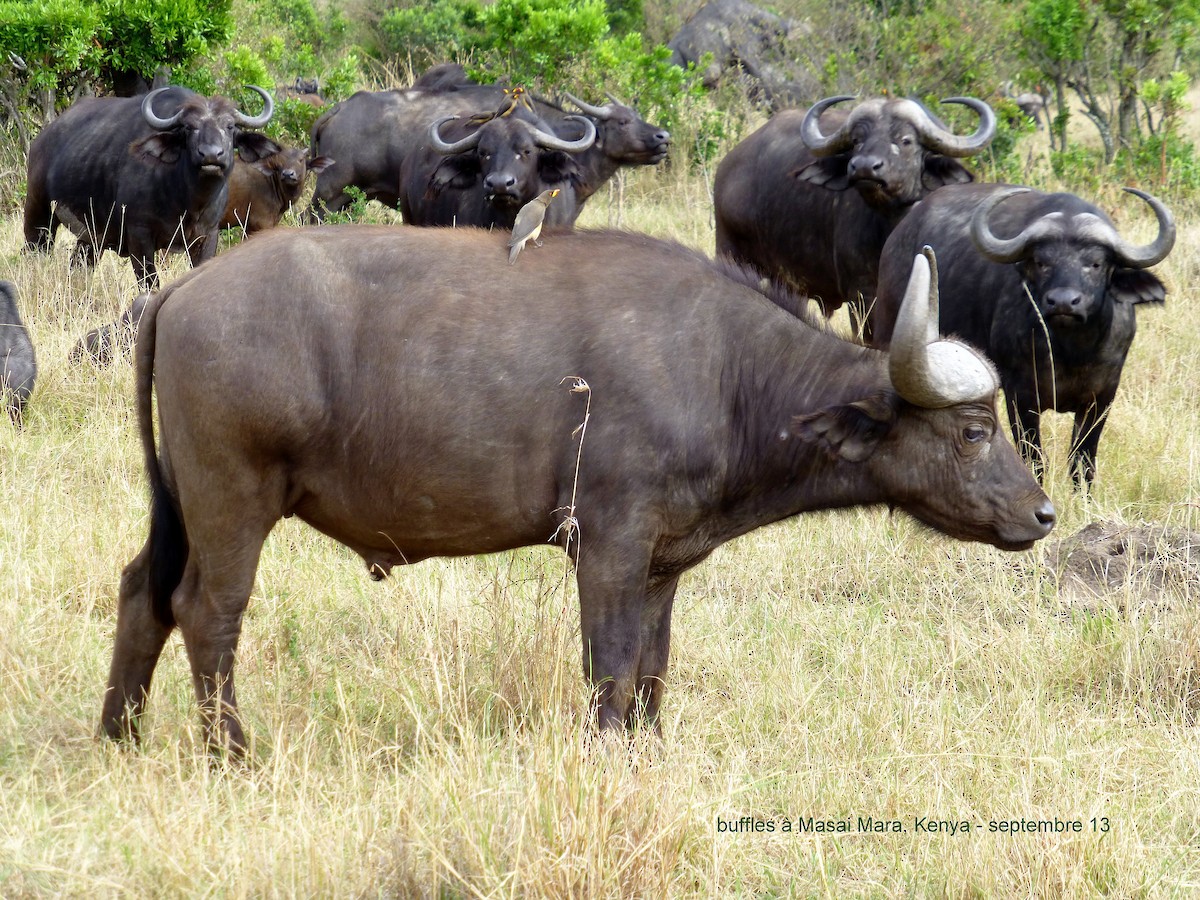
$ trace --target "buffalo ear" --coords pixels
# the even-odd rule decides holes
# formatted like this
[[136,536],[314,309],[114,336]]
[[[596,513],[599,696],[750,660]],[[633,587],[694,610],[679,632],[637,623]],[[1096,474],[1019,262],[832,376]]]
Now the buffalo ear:
[[158,132],[146,138],[133,142],[130,146],[130,153],[144,162],[168,164],[173,164],[179,160],[184,146],[184,138],[180,132],[168,131]]
[[870,457],[884,437],[890,432],[897,419],[897,412],[894,395],[879,394],[850,404],[829,407],[817,413],[796,417],[793,423],[799,438],[819,445],[831,458],[860,463]]
[[447,189],[464,190],[473,187],[481,174],[478,157],[471,152],[447,157],[437,166],[430,178],[427,188],[426,197],[432,197]]
[[968,183],[974,180],[973,174],[956,159],[939,154],[931,154],[926,157],[922,175],[922,184],[927,190],[932,191],[947,185]]
[[846,190],[849,186],[848,173],[848,156],[844,154],[838,154],[833,156],[818,159],[790,173],[795,179],[836,191]]
[[277,143],[261,133],[246,131],[239,131],[234,141],[238,154],[244,161],[252,163],[277,153],[282,152],[283,148]]
[[1166,289],[1160,279],[1146,270],[1117,267],[1113,272],[1110,285],[1110,291],[1115,300],[1131,304],[1146,303],[1164,303],[1166,295]]
[[315,173],[319,173],[334,164],[335,160],[328,156],[322,155],[310,160],[307,164],[307,170]]
[[552,151],[542,151],[538,158],[538,176],[546,185],[551,186],[574,179],[578,180],[578,164],[571,154],[561,151],[556,150]]

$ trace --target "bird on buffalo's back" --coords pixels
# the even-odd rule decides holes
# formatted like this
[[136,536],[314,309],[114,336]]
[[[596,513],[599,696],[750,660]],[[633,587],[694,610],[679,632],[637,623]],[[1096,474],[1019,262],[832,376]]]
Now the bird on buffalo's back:
[[541,245],[539,238],[547,209],[552,200],[561,192],[559,188],[544,190],[536,197],[524,205],[517,214],[512,234],[508,243],[510,249],[509,258],[510,265],[514,263],[527,241],[532,240],[537,247]]

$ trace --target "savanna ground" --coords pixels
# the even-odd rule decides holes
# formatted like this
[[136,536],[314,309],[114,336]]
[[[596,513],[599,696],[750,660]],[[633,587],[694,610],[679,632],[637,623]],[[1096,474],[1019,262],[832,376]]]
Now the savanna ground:
[[[148,514],[127,362],[103,370],[67,361],[74,342],[90,327],[115,318],[135,294],[128,263],[108,255],[93,276],[68,270],[69,237],[47,259],[22,255],[19,217],[0,220],[0,277],[16,281],[42,369],[24,432],[0,425],[0,896],[725,896],[729,895],[1182,896],[1200,891],[1200,620],[1195,550],[1164,540],[1102,595],[1075,589],[1052,563],[1051,543],[1096,522],[1200,532],[1200,296],[1200,234],[1194,201],[1171,197],[1181,228],[1176,251],[1157,269],[1171,290],[1165,308],[1147,309],[1101,446],[1099,483],[1089,497],[1072,492],[1065,466],[1070,421],[1053,415],[1046,439],[1059,526],[1046,545],[1018,555],[951,541],[879,509],[797,518],[734,541],[685,578],[678,597],[661,741],[639,736],[626,753],[588,740],[574,588],[564,557],[545,547],[481,558],[426,561],[375,584],[350,552],[290,519],[269,538],[244,626],[237,677],[254,760],[248,768],[212,766],[198,740],[197,716],[182,642],[169,641],[152,689],[144,748],[132,753],[93,739],[109,663],[119,571],[144,542]],[[620,200],[602,191],[586,210],[583,225],[621,224],[712,250],[710,175],[675,171],[633,173]],[[1155,225],[1138,201],[1115,190],[1099,199],[1129,236],[1145,240]],[[1081,832],[1013,835],[990,831],[987,823],[1017,819],[1080,822]],[[783,833],[808,818],[851,821],[851,834]],[[859,817],[901,822],[901,833],[856,833]],[[918,820],[967,821],[968,833],[925,833]]]

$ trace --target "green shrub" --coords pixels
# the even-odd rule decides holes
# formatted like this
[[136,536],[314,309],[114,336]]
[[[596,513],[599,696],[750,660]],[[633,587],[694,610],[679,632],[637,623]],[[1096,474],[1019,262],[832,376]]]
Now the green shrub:
[[432,65],[449,60],[466,58],[485,47],[485,37],[482,8],[475,0],[436,0],[432,3],[390,10],[381,19],[379,25],[382,52],[388,57],[401,57],[410,61],[414,71],[422,71]]

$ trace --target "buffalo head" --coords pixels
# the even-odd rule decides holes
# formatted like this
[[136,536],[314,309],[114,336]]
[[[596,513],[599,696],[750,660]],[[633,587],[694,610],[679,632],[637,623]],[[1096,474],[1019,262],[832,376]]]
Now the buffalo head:
[[[1164,301],[1165,289],[1157,277],[1143,270],[1162,261],[1173,249],[1176,233],[1173,217],[1158,199],[1136,189],[1125,189],[1149,204],[1158,221],[1159,233],[1148,245],[1134,245],[1120,236],[1109,219],[1096,208],[1068,195],[1037,195],[1022,187],[992,192],[977,208],[971,220],[971,237],[979,252],[993,263],[1015,263],[1025,288],[1047,323],[1057,328],[1088,324],[1095,316],[1107,314],[1108,298],[1130,303]],[[1012,201],[997,209],[1005,200],[1027,194],[1026,201]],[[1012,235],[998,238],[995,230]]]
[[131,149],[140,159],[174,165],[182,156],[202,175],[225,179],[233,166],[234,148],[249,161],[279,150],[279,146],[265,136],[244,130],[263,127],[270,119],[275,108],[271,97],[263,88],[250,87],[264,99],[264,109],[257,117],[243,114],[231,101],[223,97],[186,96],[171,115],[163,117],[154,112],[155,101],[165,92],[174,91],[171,87],[160,88],[147,94],[141,105],[143,119],[156,130],[152,135],[134,143]]
[[654,165],[666,158],[670,144],[670,132],[644,121],[634,108],[622,103],[611,94],[607,94],[610,102],[602,107],[586,103],[567,93],[566,98],[597,122],[596,146],[615,162],[626,165]]
[[828,135],[821,130],[820,117],[834,105],[854,98],[845,95],[822,99],[810,108],[801,126],[802,140],[817,159],[797,171],[797,177],[837,191],[855,187],[871,207],[909,206],[930,191],[945,184],[969,182],[973,177],[956,159],[980,153],[991,142],[996,130],[995,114],[985,102],[973,98],[953,97],[942,102],[966,105],[978,114],[981,122],[973,135],[957,136],[940,123],[920,103],[907,99],[873,99],[862,102],[848,113],[835,109],[825,120],[837,127]]
[[429,129],[430,141],[435,150],[446,157],[433,176],[430,185],[438,189],[449,188],[468,189],[480,181],[489,203],[517,207],[529,201],[543,189],[541,171],[546,152],[576,154],[590,148],[596,140],[596,128],[590,120],[581,116],[566,117],[584,124],[584,134],[576,140],[567,140],[536,124],[514,115],[491,117],[461,138],[448,142],[442,133],[443,125],[460,117],[451,115],[438,118]]

